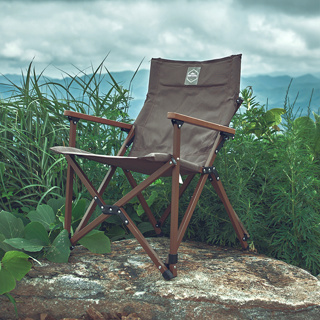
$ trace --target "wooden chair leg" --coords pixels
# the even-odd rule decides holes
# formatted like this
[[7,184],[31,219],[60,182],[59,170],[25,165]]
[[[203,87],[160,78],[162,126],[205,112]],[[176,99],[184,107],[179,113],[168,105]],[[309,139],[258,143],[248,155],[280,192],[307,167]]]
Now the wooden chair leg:
[[[66,190],[65,216],[64,228],[68,231],[69,235],[71,235],[71,227],[72,213],[73,187],[74,171],[71,165],[68,163],[67,173]],[[76,145],[76,139],[77,121],[72,121],[74,120],[70,119],[69,141],[69,146],[71,147],[75,147]]]
[[[79,231],[86,226],[95,209],[97,205],[96,201],[93,199],[87,209],[85,213],[76,230],[77,233]],[[112,166],[109,170],[101,184],[97,191],[99,195],[102,195],[103,194],[110,181],[116,170],[116,169],[117,168]]]
[[[158,236],[162,235],[162,233],[161,229],[158,225],[156,220],[153,214],[142,193],[139,193],[137,196],[139,201],[147,216],[155,231],[157,235]],[[134,178],[130,172],[126,170],[123,170],[132,188],[134,188],[138,185],[137,184]]]
[[224,189],[221,181],[214,178],[210,179],[210,181],[213,186],[219,197],[223,203],[231,222],[238,238],[243,249],[247,249],[248,247],[247,239],[250,237],[233,208]]
[[165,279],[168,280],[172,279],[174,276],[170,270],[168,270],[167,266],[161,261],[158,255],[150,245],[137,227],[123,208],[121,208],[122,213],[123,213],[126,218],[127,222],[127,227],[140,244],[145,251],[153,262],[158,270],[159,270]]
[[202,175],[199,180],[189,203],[188,207],[182,220],[179,229],[177,242],[178,240],[178,247],[181,243],[183,238],[194,211],[199,199],[207,179],[207,175]]
[[[183,183],[183,184],[179,189],[179,199],[180,199],[195,176],[195,174],[190,174]],[[171,202],[168,207],[166,209],[161,217],[158,222],[160,228],[162,226],[168,217],[171,211]]]
[[73,189],[74,169],[68,164],[67,172],[66,191],[65,213],[64,229],[66,229],[67,230],[69,234],[71,234],[71,230],[72,210],[72,205]]
[[177,275],[177,266],[178,256],[177,254],[179,245],[178,244],[178,230],[179,224],[178,220],[179,216],[179,187],[180,165],[180,155],[181,127],[176,123],[174,124],[173,141],[173,157],[172,161],[175,165],[172,170],[172,182],[171,205],[171,212],[170,235],[170,250],[168,258],[168,265],[170,270],[174,277],[178,276]]

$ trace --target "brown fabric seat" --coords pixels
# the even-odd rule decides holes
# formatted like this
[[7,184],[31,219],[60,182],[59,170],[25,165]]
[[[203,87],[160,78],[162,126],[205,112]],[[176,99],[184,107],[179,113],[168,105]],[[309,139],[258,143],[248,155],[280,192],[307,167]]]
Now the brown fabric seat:
[[[228,126],[233,116],[241,104],[239,97],[241,55],[234,55],[229,57],[207,61],[177,61],[161,59],[152,59],[151,63],[148,93],[144,106],[133,125],[122,123],[69,111],[64,112],[70,121],[70,136],[69,147],[54,147],[50,149],[57,153],[64,154],[68,163],[65,228],[70,232],[73,176],[76,173],[92,195],[93,199],[77,230],[71,238],[72,245],[110,216],[106,210],[117,208],[116,213],[124,222],[146,251],[164,277],[170,279],[177,275],[177,265],[178,249],[205,183],[208,178],[224,204],[234,229],[243,248],[247,248],[248,234],[231,206],[218,175],[213,165],[216,155],[225,140],[233,136],[235,131]],[[128,137],[116,156],[92,153],[76,148],[76,127],[79,120],[93,121],[120,127],[128,132]],[[161,234],[161,227],[171,212],[170,249],[166,263],[162,262],[132,221],[124,209],[125,204],[135,196],[139,199],[157,235]],[[172,176],[172,202],[160,219],[156,220],[140,192],[161,176]],[[117,167],[122,168],[133,190],[114,204],[104,204],[103,194]],[[76,161],[78,156],[94,161],[111,165],[99,188],[96,190]],[[178,224],[179,199],[196,175],[199,176],[198,184],[180,226]],[[141,183],[137,185],[130,171],[151,175]],[[102,215],[88,225],[88,222],[97,204],[102,208]],[[183,184],[179,189],[180,175],[188,175]],[[126,151],[132,142],[129,154],[125,156]]]
[[[150,175],[151,174],[162,166],[172,158],[172,155],[163,153],[154,153],[148,154],[142,157],[135,157],[111,156],[91,153],[86,151],[75,148],[69,147],[53,147],[50,149],[56,153],[67,155],[74,155],[82,157],[97,162],[114,166],[119,167],[123,169],[141,173]],[[181,170],[180,174],[183,175],[201,172],[202,167],[193,163],[181,159]],[[166,172],[161,176],[170,176],[172,172]]]

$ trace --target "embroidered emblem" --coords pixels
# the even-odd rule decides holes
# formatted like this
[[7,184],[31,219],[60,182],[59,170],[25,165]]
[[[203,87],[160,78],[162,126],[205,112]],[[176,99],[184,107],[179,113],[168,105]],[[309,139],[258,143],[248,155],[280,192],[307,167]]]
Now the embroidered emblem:
[[185,80],[185,85],[197,85],[198,83],[199,76],[201,68],[202,67],[188,67],[188,68]]

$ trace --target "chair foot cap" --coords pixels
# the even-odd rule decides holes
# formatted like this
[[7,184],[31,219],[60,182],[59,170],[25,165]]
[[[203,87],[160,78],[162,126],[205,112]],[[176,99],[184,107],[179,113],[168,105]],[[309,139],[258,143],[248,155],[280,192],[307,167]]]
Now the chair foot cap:
[[166,271],[162,273],[162,277],[163,276],[165,280],[171,280],[173,277],[174,279],[174,277],[170,270],[166,270]]

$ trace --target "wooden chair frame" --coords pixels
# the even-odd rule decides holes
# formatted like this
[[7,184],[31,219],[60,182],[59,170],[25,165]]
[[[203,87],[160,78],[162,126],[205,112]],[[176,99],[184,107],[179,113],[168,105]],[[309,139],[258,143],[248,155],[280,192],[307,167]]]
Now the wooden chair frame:
[[[167,119],[173,123],[172,158],[138,185],[129,170],[123,170],[132,188],[130,192],[112,205],[106,204],[103,199],[103,194],[111,179],[117,167],[111,166],[98,189],[96,190],[76,161],[75,155],[65,155],[68,163],[66,193],[65,220],[65,229],[69,232],[71,244],[75,245],[80,239],[112,215],[118,215],[149,256],[164,278],[168,280],[177,276],[178,250],[207,179],[208,178],[223,203],[238,238],[243,249],[247,249],[249,235],[232,207],[221,182],[213,166],[217,152],[225,139],[236,134],[234,129],[221,125],[173,112],[168,112]],[[179,207],[179,200],[197,173],[189,174],[180,188],[179,182],[180,168],[180,154],[181,132],[184,123],[219,131],[221,136],[216,140],[205,165],[199,172],[200,178],[179,227],[178,219]],[[145,212],[157,235],[161,235],[161,227],[170,214],[170,248],[167,260],[163,262],[131,219],[123,207],[135,196],[137,196]],[[165,211],[159,221],[156,220],[141,192],[171,169],[172,182],[171,203]],[[80,119],[118,127],[128,132],[128,135],[116,156],[124,156],[134,136],[134,125],[128,124],[70,111],[65,111],[65,115],[70,119],[69,147],[76,147],[76,133],[77,123]],[[74,173],[78,176],[93,198],[83,218],[72,236],[71,232],[72,198]],[[90,217],[98,204],[103,213],[89,224]]]

